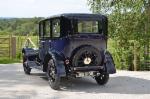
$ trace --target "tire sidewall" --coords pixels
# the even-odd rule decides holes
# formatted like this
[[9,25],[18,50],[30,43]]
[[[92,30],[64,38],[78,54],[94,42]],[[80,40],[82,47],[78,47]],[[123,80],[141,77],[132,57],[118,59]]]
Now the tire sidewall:
[[[88,50],[89,51],[95,51],[93,52],[97,53],[98,57],[97,60],[102,60],[102,58],[100,54],[100,53],[101,52],[92,46],[84,46],[80,48],[74,53],[74,55],[72,57],[72,66],[76,66],[77,65],[76,61],[77,62],[79,56],[84,52]],[[101,62],[102,61],[97,61],[100,63],[98,63],[100,66]]]
[[23,67],[25,74],[28,74],[29,75],[31,71],[31,68],[29,67],[27,61],[26,63],[27,58],[23,55]]
[[[56,65],[54,61],[55,73],[55,81],[52,82],[50,79],[51,79],[49,75],[50,65],[47,66],[47,72],[46,73],[50,87],[55,90],[58,90],[60,87],[60,77],[57,73]],[[55,60],[51,59],[49,59],[48,63],[50,60],[54,60],[53,61]]]
[[102,76],[95,76],[95,78],[96,82],[100,85],[104,85],[108,82],[109,78],[109,74],[107,73],[103,73],[100,75],[104,75],[104,78],[102,79],[99,78]]

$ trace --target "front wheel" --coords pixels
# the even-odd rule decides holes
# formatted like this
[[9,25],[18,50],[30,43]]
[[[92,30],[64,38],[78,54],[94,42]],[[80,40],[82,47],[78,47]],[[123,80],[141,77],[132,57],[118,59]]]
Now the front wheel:
[[28,65],[26,57],[23,55],[23,67],[25,74],[30,75],[31,69]]
[[55,64],[53,59],[50,59],[48,63],[47,72],[47,76],[49,84],[52,89],[58,90],[60,87],[60,78],[57,74],[57,72]]
[[104,85],[108,82],[109,78],[109,74],[107,73],[101,73],[100,75],[96,76],[95,77],[96,82],[100,85]]
[[29,69],[29,66],[27,64],[23,63],[23,66],[25,74],[30,75],[31,69],[30,67]]

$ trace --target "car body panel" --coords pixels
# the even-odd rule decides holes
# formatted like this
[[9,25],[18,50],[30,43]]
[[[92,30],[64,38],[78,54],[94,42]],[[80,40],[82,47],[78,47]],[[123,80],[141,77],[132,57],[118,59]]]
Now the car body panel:
[[[70,59],[70,61],[75,52],[82,47],[86,46],[90,46],[99,50],[99,54],[100,53],[102,57],[102,61],[101,66],[105,66],[107,71],[107,73],[111,74],[116,73],[115,65],[111,54],[105,53],[107,49],[107,40],[108,24],[107,17],[103,15],[99,14],[60,14],[60,15],[49,17],[51,18],[47,18],[39,22],[39,24],[44,24],[44,22],[48,20],[50,22],[55,19],[60,19],[60,31],[61,37],[57,38],[49,37],[49,38],[41,36],[44,33],[39,32],[39,49],[34,51],[33,49],[28,48],[24,48],[22,52],[25,54],[30,61],[37,61],[42,67],[44,72],[46,72],[48,59],[50,57],[54,59],[58,75],[59,76],[67,76],[66,69],[64,62],[66,59]],[[80,20],[84,20],[88,21],[95,20],[99,22],[98,24],[101,24],[101,26],[98,25],[99,31],[98,33],[78,33],[74,30],[76,29],[75,24]],[[30,51],[31,53],[33,52],[30,57]],[[52,25],[50,25],[50,28],[52,28]],[[53,30],[49,31],[52,32],[52,31]],[[52,36],[52,35],[53,34],[49,35]],[[38,57],[38,62],[37,60]],[[37,53],[38,51],[38,55]]]

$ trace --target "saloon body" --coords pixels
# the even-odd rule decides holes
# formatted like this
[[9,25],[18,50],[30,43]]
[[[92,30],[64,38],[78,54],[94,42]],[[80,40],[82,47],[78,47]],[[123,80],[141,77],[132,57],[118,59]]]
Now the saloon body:
[[61,14],[59,15],[50,17],[40,21],[39,24],[39,48],[37,49],[29,48],[27,45],[26,47],[22,49],[23,57],[23,67],[26,74],[30,74],[32,68],[40,69],[41,70],[46,73],[51,88],[55,89],[59,89],[60,81],[61,77],[76,77],[74,78],[81,77],[90,76],[94,78],[99,85],[103,85],[106,84],[109,78],[109,74],[113,74],[117,72],[116,71],[113,59],[111,55],[107,50],[107,37],[108,31],[107,26],[108,24],[107,17],[103,15],[97,14]]

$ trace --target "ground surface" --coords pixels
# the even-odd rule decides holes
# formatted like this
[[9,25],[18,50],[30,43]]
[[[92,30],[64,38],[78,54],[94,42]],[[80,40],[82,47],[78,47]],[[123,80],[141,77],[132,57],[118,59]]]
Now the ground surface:
[[59,91],[52,90],[49,86],[46,78],[44,73],[40,72],[41,71],[34,70],[30,76],[24,74],[21,64],[9,64],[5,65],[1,64],[0,67],[0,99],[51,99],[150,99],[150,72],[138,72],[118,71],[116,75],[111,75],[111,77],[107,85],[103,86],[101,86],[97,85],[95,81],[91,78],[85,78],[73,79],[67,80],[63,79],[62,82],[61,90]]

